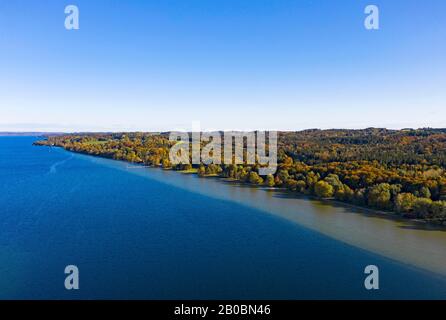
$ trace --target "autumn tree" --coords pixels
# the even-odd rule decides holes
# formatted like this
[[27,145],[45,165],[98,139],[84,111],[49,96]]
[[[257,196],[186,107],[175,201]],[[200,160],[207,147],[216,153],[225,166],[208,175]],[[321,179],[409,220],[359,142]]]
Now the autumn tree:
[[333,196],[334,192],[334,188],[328,183],[322,180],[316,183],[314,187],[315,193],[318,197],[325,198],[329,198]]

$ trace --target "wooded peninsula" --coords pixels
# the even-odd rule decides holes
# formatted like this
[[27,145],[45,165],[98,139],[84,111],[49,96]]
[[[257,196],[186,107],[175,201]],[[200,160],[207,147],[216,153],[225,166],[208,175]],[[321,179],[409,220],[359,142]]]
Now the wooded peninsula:
[[274,175],[259,176],[259,165],[239,164],[206,164],[193,165],[189,164],[171,165],[169,158],[169,150],[177,142],[169,140],[169,133],[89,133],[49,136],[45,140],[37,141],[35,145],[61,147],[70,151],[184,172],[197,174],[201,177],[215,176],[242,182],[256,186],[285,188],[293,192],[325,199],[332,199],[364,207],[390,212],[403,217],[422,220],[432,223],[446,225],[446,129],[414,129],[394,130],[370,128],[362,130],[308,130],[296,132],[279,132],[277,151],[278,168]]

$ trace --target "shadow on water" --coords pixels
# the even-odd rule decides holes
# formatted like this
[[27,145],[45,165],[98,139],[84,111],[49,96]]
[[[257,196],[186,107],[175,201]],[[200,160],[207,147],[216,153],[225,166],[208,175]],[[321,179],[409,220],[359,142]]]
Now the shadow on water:
[[434,231],[446,231],[446,227],[444,226],[438,226],[430,224],[424,224],[420,223],[418,224],[414,223],[413,225],[401,226],[400,227],[400,228],[410,230],[415,230]]
[[218,177],[207,177],[212,178],[230,186],[245,189],[249,189],[258,190],[271,193],[273,198],[284,199],[309,201],[316,204],[341,209],[347,209],[351,213],[360,215],[367,218],[378,218],[388,220],[399,223],[398,228],[410,230],[437,231],[441,231],[446,232],[446,226],[437,225],[420,221],[412,220],[402,217],[390,212],[377,211],[371,208],[362,208],[352,204],[346,203],[342,203],[336,200],[320,199],[312,196],[299,194],[285,189],[273,188],[252,185],[238,181],[226,179]]
[[[323,200],[283,189],[271,188],[263,186],[255,186],[230,179],[213,176],[204,178],[189,174],[152,168],[140,170],[129,170],[127,163],[106,159],[94,158],[97,162],[154,180],[209,197],[232,202],[258,210],[315,231],[347,244],[390,258],[394,260],[442,275],[446,275],[446,252],[444,248],[446,241],[446,234],[445,229],[432,227],[393,215],[330,200]],[[92,160],[91,156],[79,156],[87,159]]]

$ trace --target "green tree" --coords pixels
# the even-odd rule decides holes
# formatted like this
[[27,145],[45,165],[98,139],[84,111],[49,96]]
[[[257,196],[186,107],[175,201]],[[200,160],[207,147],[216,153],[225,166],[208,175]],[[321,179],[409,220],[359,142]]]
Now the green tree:
[[274,187],[275,185],[274,176],[271,174],[269,174],[266,178],[266,185],[270,187]]
[[205,176],[206,172],[206,170],[205,166],[201,164],[198,169],[197,172],[199,176]]
[[446,201],[436,201],[431,204],[432,215],[434,219],[442,220],[446,220]]
[[415,213],[417,218],[425,219],[430,217],[431,215],[431,211],[432,201],[431,199],[423,198],[417,198],[414,203],[413,207],[414,213]]
[[336,193],[340,190],[342,190],[343,193],[343,184],[339,179],[338,175],[334,174],[330,174],[323,180],[325,181],[331,185],[334,189],[335,194]]
[[396,196],[395,201],[395,210],[400,213],[408,213],[412,211],[413,209],[414,204],[417,198],[411,193],[401,193]]
[[431,193],[429,189],[425,186],[421,187],[421,188],[419,192],[420,197],[425,198],[429,198],[430,200],[431,196]]
[[249,175],[249,182],[252,184],[257,184],[255,185],[261,184],[263,183],[263,179],[256,173],[257,172],[251,171]]
[[289,178],[291,179],[287,179],[285,183],[287,188],[291,190],[296,190],[297,188],[297,181],[294,179],[293,179]]
[[387,183],[382,183],[377,185],[370,187],[369,189],[368,194],[368,204],[371,206],[376,207],[382,209],[387,209],[391,208],[391,188],[389,184]]
[[296,189],[299,193],[305,193],[306,191],[306,182],[302,180],[298,180],[297,182]]
[[169,159],[166,158],[162,160],[162,167],[165,168],[169,168],[171,167],[171,163],[170,163]]
[[328,183],[322,180],[316,183],[314,188],[316,196],[323,198],[329,198],[333,196],[334,192],[334,188]]

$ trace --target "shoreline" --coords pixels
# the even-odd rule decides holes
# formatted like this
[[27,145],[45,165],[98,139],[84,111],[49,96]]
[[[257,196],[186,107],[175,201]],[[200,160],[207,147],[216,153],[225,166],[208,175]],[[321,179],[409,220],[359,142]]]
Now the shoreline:
[[[419,219],[413,219],[400,216],[393,212],[380,210],[375,208],[365,207],[347,202],[340,201],[333,198],[319,198],[313,195],[300,193],[281,187],[268,187],[259,185],[255,185],[235,179],[220,177],[217,175],[207,175],[202,178],[215,178],[220,179],[224,182],[236,184],[249,187],[254,189],[258,189],[268,191],[280,192],[291,195],[295,199],[302,198],[314,201],[319,201],[330,205],[334,207],[336,205],[353,209],[360,211],[365,211],[371,215],[396,221],[405,222],[410,222],[415,224],[419,224],[423,226],[441,230],[446,232],[446,225],[438,224]],[[173,170],[171,171],[182,173],[181,171]],[[150,167],[154,169],[158,167]]]
[[[306,195],[300,195],[283,188],[272,188],[265,186],[254,186],[237,180],[218,177],[211,179],[204,179],[176,170],[132,170],[135,174],[162,182],[189,191],[225,201],[233,202],[288,221],[299,226],[309,229],[333,239],[369,252],[375,253],[394,261],[434,274],[445,277],[446,252],[444,250],[446,235],[443,228],[429,228],[426,224],[377,212],[331,200],[320,199]],[[123,170],[128,170],[129,162],[85,153],[72,151],[56,146],[57,149],[89,158],[101,160],[113,167],[117,166]],[[152,169],[159,167],[136,164],[138,167]]]
[[196,175],[200,178],[215,178],[224,182],[246,186],[255,189],[261,189],[285,193],[295,198],[305,198],[309,200],[318,201],[329,204],[334,207],[336,205],[361,211],[365,211],[371,215],[395,221],[406,222],[410,222],[424,227],[427,229],[436,229],[446,232],[446,225],[425,220],[408,218],[406,217],[397,215],[397,213],[389,211],[385,211],[369,207],[362,206],[351,203],[338,200],[334,198],[319,198],[310,194],[304,194],[281,187],[268,187],[260,185],[256,185],[232,178],[221,177],[217,174],[210,174],[201,176],[197,174],[198,169],[194,168],[187,170],[176,170],[171,167],[167,168],[160,166],[146,165],[139,163],[130,162],[125,160],[118,160],[98,154],[98,155],[85,152],[80,152],[67,149],[61,146],[40,144],[33,143],[34,146],[42,147],[59,148],[69,152],[116,161],[120,161],[124,163],[145,167],[149,169],[160,169],[166,171],[170,171],[188,175]]

